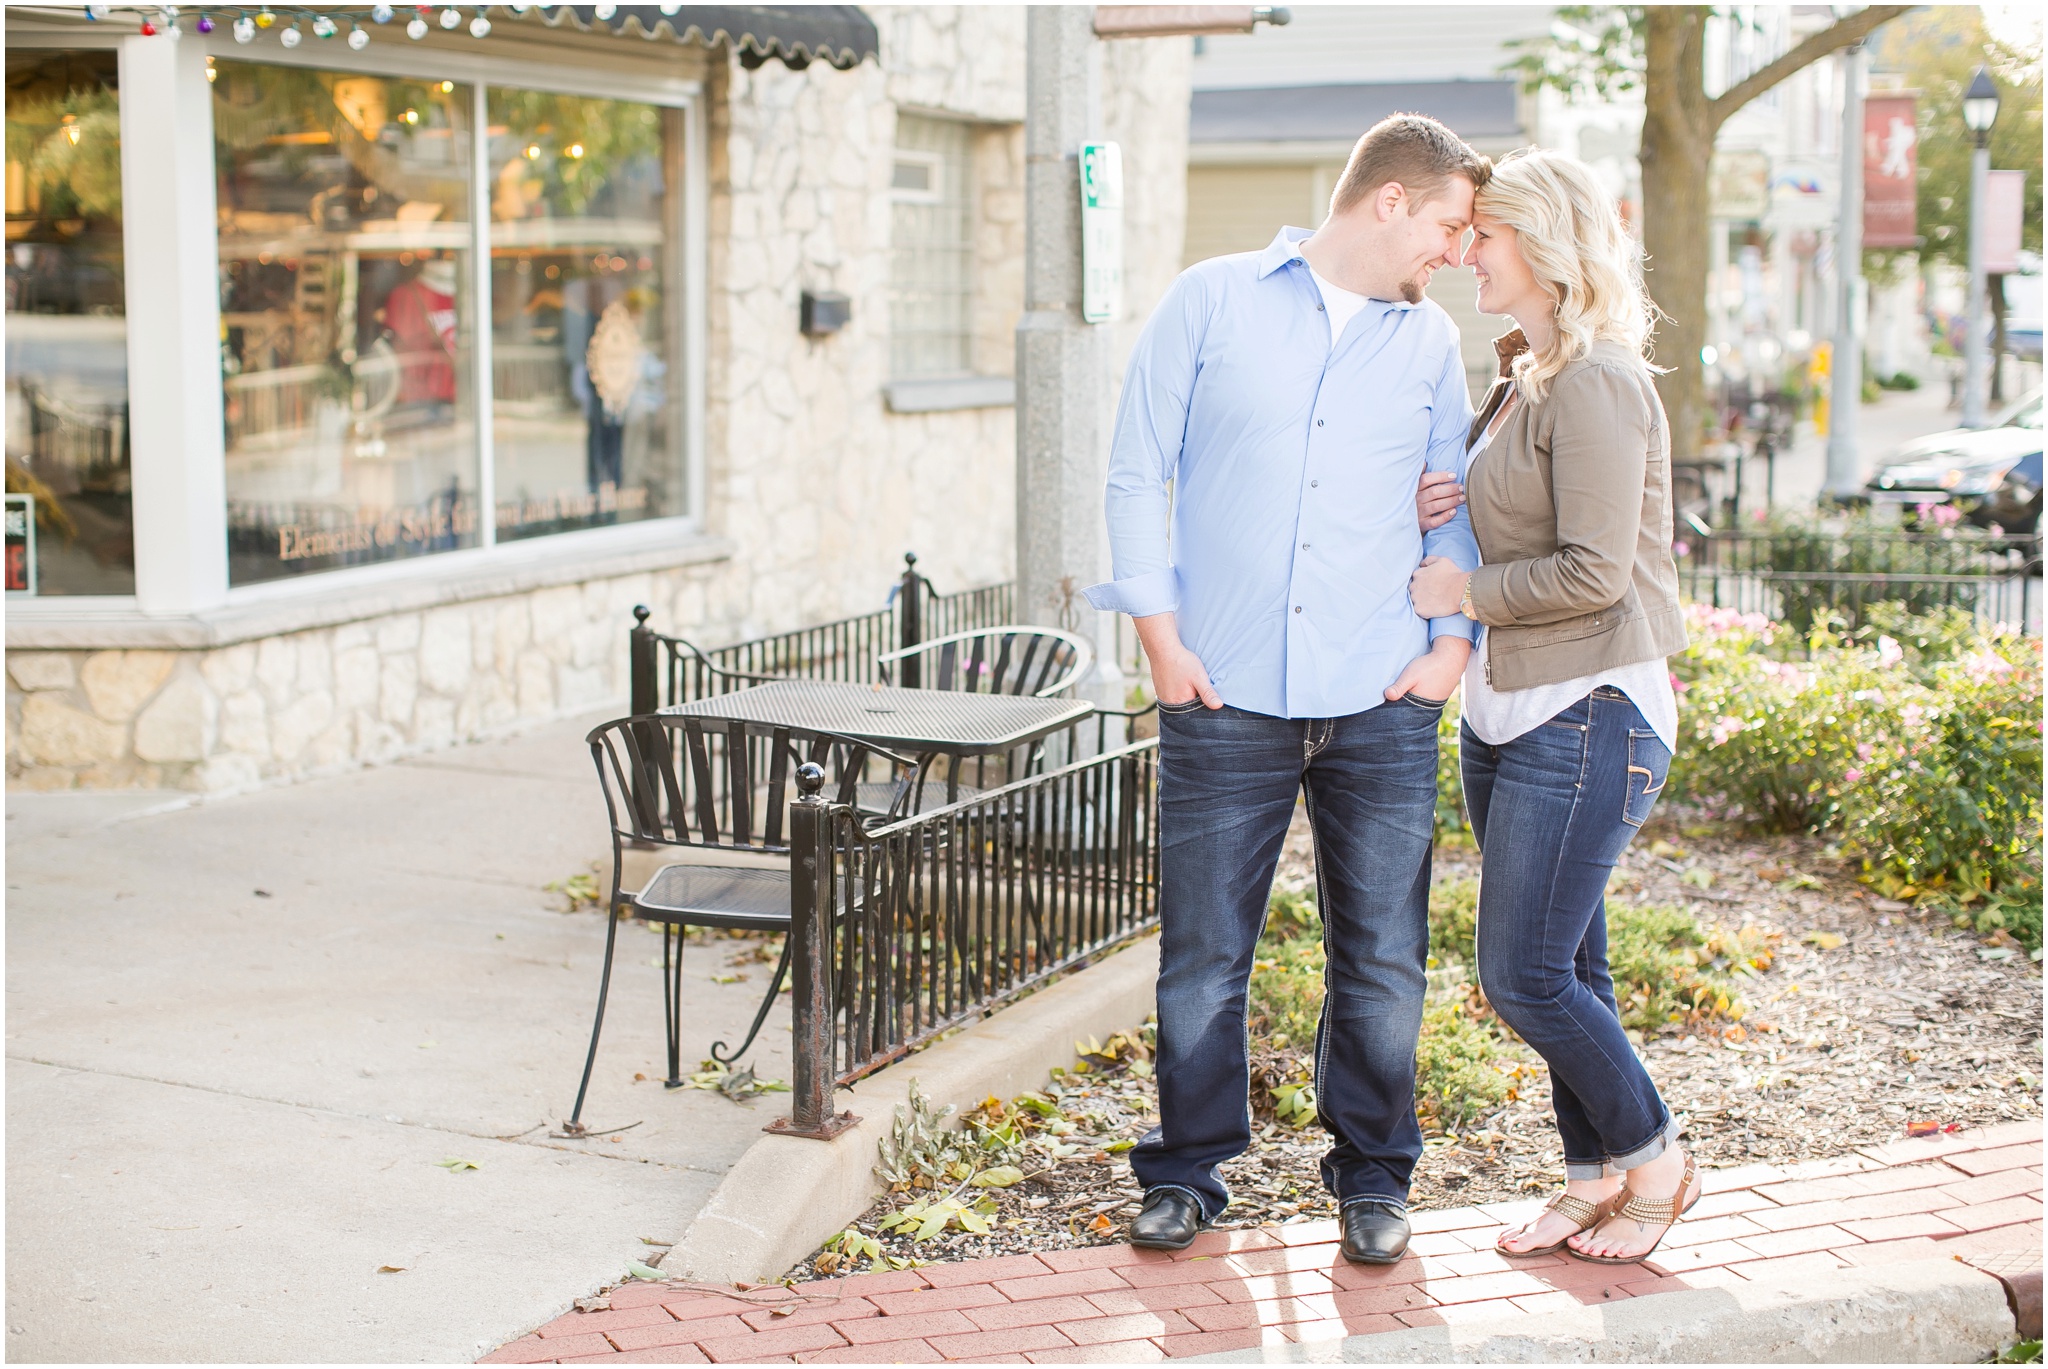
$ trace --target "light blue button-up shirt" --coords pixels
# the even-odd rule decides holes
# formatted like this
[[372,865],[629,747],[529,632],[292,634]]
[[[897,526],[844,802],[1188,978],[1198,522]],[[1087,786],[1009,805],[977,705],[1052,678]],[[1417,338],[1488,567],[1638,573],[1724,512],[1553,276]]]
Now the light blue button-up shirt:
[[1465,509],[1428,535],[1418,529],[1414,494],[1424,469],[1464,475],[1464,444],[1472,414],[1455,325],[1438,305],[1371,301],[1348,324],[1334,348],[1318,288],[1298,247],[1309,231],[1285,227],[1264,252],[1213,258],[1182,272],[1151,318],[1130,361],[1115,426],[1106,503],[1114,579],[1084,591],[1095,608],[1141,617],[1174,611],[1181,640],[1199,658],[1226,704],[1288,719],[1338,717],[1377,707],[1402,670],[1446,632],[1475,639],[1478,626],[1461,615],[1425,621],[1414,613],[1407,584],[1423,555],[1444,555],[1470,570],[1481,562]]

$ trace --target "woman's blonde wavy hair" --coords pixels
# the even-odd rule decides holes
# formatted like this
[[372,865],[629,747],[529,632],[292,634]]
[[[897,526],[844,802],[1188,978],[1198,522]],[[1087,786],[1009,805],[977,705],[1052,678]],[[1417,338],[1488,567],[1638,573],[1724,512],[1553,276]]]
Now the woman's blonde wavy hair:
[[1519,253],[1539,283],[1556,302],[1555,331],[1547,344],[1524,354],[1514,362],[1514,377],[1529,402],[1541,401],[1549,385],[1568,364],[1589,352],[1596,341],[1614,341],[1642,358],[1645,371],[1655,370],[1647,360],[1647,341],[1657,311],[1642,283],[1642,247],[1623,222],[1617,203],[1583,162],[1550,149],[1525,149],[1502,159],[1476,197],[1475,210],[1515,228]]

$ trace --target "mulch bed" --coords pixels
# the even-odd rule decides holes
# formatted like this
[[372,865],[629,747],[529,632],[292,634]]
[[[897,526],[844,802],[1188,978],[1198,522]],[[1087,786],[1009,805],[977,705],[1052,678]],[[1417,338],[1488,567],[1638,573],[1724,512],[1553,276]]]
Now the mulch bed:
[[[1707,1167],[1814,1160],[1906,1135],[1909,1124],[1974,1127],[2042,1116],[2042,983],[2039,967],[2002,933],[1991,940],[1955,929],[1945,916],[1874,896],[1809,838],[1724,834],[1680,826],[1684,816],[1663,815],[1625,853],[1616,895],[1633,902],[1690,905],[1701,923],[1778,935],[1773,965],[1742,988],[1749,1008],[1737,1040],[1672,1028],[1643,1042],[1642,1052],[1669,1106],[1687,1118],[1683,1141]],[[937,1262],[1120,1241],[1141,1194],[1124,1160],[1105,1147],[1137,1138],[1155,1118],[1154,1081],[1119,1072],[1064,1076],[1046,1091],[1074,1127],[1075,1154],[1012,1188],[991,1191],[998,1208],[987,1236],[951,1231],[914,1244],[901,1234],[881,1234],[881,1247],[896,1259]],[[1562,1154],[1549,1114],[1547,1072],[1534,1054],[1516,1099],[1455,1135],[1428,1137],[1410,1199],[1418,1210],[1545,1195],[1562,1182]],[[1234,1201],[1221,1226],[1243,1226],[1331,1218],[1336,1211],[1317,1174],[1326,1134],[1276,1123],[1261,1128],[1250,1152],[1224,1168]],[[1310,869],[1306,826],[1298,821],[1282,860],[1280,882],[1307,882]],[[1438,879],[1478,874],[1477,852],[1447,850],[1436,857]],[[871,1236],[879,1219],[916,1195],[900,1193],[879,1201],[856,1225]],[[824,1271],[808,1260],[788,1276],[799,1281],[839,1270],[828,1257]]]

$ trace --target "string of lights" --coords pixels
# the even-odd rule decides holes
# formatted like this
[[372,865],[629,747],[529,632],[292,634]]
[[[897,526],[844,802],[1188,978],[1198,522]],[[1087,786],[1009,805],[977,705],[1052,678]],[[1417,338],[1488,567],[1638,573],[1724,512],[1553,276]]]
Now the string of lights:
[[[397,6],[380,3],[354,14],[288,6],[216,6],[198,7],[89,4],[84,8],[87,19],[100,22],[116,15],[137,19],[141,35],[180,39],[187,24],[199,35],[211,34],[225,22],[236,42],[248,45],[264,34],[273,32],[282,47],[297,48],[309,34],[316,40],[330,40],[341,34],[343,22],[347,24],[346,46],[359,52],[371,42],[371,31],[362,25],[386,26],[404,17],[403,32],[413,41],[423,40],[436,26],[449,32],[465,27],[463,7],[435,4]],[[471,37],[482,38],[492,32],[486,6],[471,6],[465,28]],[[606,22],[616,16],[618,5],[601,3],[593,8],[597,21]],[[497,7],[518,15],[543,6],[508,4]],[[667,17],[683,9],[680,3],[662,3],[657,8]]]

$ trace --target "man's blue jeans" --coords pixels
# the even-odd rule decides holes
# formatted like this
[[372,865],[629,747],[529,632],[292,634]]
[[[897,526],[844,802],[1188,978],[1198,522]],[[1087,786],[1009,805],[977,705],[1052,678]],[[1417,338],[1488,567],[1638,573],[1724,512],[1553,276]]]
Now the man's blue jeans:
[[1477,917],[1477,969],[1490,1006],[1550,1065],[1555,1113],[1569,1179],[1599,1179],[1609,1165],[1625,1171],[1658,1157],[1676,1135],[1672,1117],[1623,1030],[1608,968],[1604,894],[1613,865],[1651,812],[1665,781],[1672,755],[1624,692],[1601,686],[1529,733],[1496,747],[1482,742],[1467,725],[1460,735],[1464,792],[1484,863]]
[[1326,993],[1316,1046],[1317,1111],[1335,1142],[1322,1163],[1323,1182],[1341,1203],[1370,1196],[1405,1206],[1412,1170],[1423,1149],[1414,1109],[1415,1055],[1425,993],[1427,907],[1441,705],[1408,698],[1335,720],[1285,720],[1232,708],[1162,707],[1160,716],[1161,966],[1158,988],[1160,1121],[1130,1153],[1134,1174],[1146,1188],[1177,1187],[1197,1196],[1205,1220],[1218,1218],[1230,1200],[1217,1168],[1246,1150],[1251,1134],[1246,1026],[1248,983],[1284,838],[1303,789],[1315,838],[1317,887],[1327,956]]

